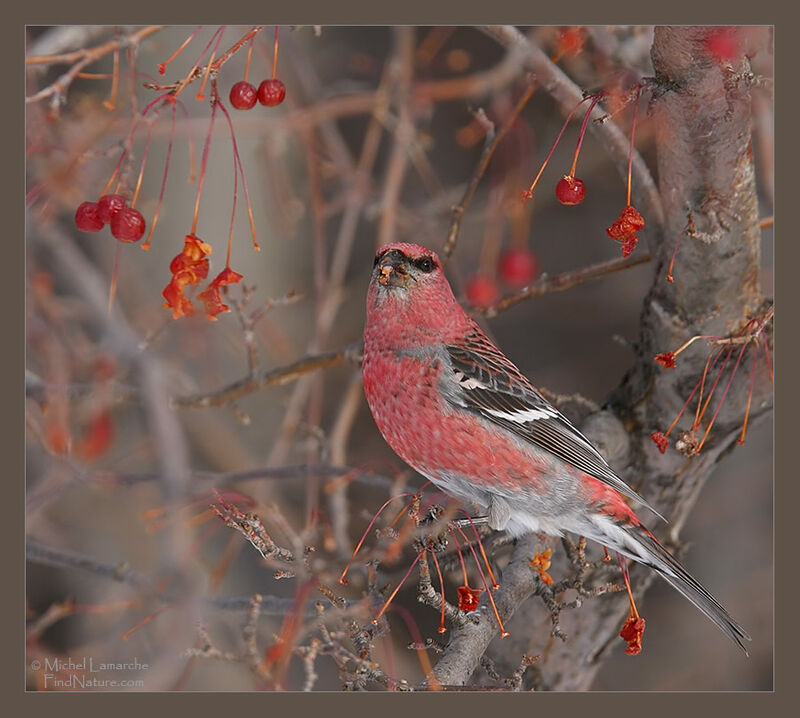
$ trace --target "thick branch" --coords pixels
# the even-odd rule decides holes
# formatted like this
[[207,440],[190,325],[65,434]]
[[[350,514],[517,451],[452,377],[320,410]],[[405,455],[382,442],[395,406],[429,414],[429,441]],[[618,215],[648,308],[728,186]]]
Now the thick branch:
[[[748,70],[747,59],[742,56],[731,71],[706,59],[702,46],[707,28],[657,28],[652,55],[661,92],[654,101],[661,199],[648,201],[652,213],[663,205],[664,232],[652,246],[655,268],[652,287],[644,303],[636,362],[612,398],[612,407],[630,435],[629,452],[612,465],[638,488],[647,500],[670,519],[669,535],[664,537],[665,526],[653,527],[674,550],[680,530],[703,485],[723,454],[737,441],[750,383],[746,372],[735,378],[712,434],[700,454],[689,459],[671,447],[663,456],[649,438],[650,431],[667,428],[701,374],[707,354],[695,347],[681,356],[675,369],[668,371],[653,363],[653,354],[675,348],[694,334],[725,336],[741,328],[745,319],[755,315],[762,301],[758,283],[760,239],[750,141],[750,97],[746,84],[733,81],[737,73]],[[555,690],[587,690],[610,646],[617,644],[617,635],[627,610],[627,601],[608,598],[567,613],[563,626],[568,641],[552,641],[538,665],[546,685]],[[455,632],[436,670],[441,682],[467,681],[476,656],[490,643],[483,634]],[[540,636],[543,649],[551,628],[550,616],[534,601],[517,608],[518,619],[529,627],[523,643],[516,643],[515,633],[494,657],[500,672],[513,670],[513,656],[530,649],[530,636]],[[536,71],[538,82],[547,85],[550,78],[563,102],[574,102],[580,97],[538,49],[530,47],[528,69]],[[771,405],[771,387],[766,369],[757,373],[753,409],[762,415]],[[690,211],[698,232],[685,238],[675,261],[674,284],[665,281],[666,269],[679,236],[684,232]],[[654,577],[653,572],[638,566],[631,571],[634,594],[641,595]],[[491,29],[490,33],[506,42],[528,42],[513,28]],[[617,141],[609,123],[595,127],[617,156]],[[556,575],[567,568],[563,556],[550,569]],[[602,445],[602,432],[591,439]]]

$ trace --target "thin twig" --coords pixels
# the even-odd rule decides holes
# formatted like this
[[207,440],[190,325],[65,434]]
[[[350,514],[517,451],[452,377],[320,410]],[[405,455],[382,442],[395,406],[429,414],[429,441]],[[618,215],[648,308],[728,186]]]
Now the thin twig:
[[[110,53],[121,49],[135,46],[142,40],[160,30],[163,26],[156,25],[143,28],[125,37],[113,40],[97,47],[78,51],[67,54],[75,57],[75,64],[54,82],[33,95],[25,99],[26,104],[36,102],[51,97],[59,98],[63,96],[69,86],[83,68]],[[52,57],[62,58],[68,55],[45,57],[37,56],[26,58],[26,64],[32,64],[52,63]]]
[[532,96],[536,88],[531,82],[528,88],[519,101],[498,132],[488,132],[485,145],[474,174],[466,189],[459,205],[453,208],[451,224],[442,252],[443,263],[446,264],[454,249],[464,212],[475,194],[479,183],[495,150],[517,119],[522,110]]
[[355,343],[342,350],[333,351],[305,357],[289,365],[244,378],[213,392],[208,393],[173,397],[170,404],[174,407],[185,408],[201,408],[225,405],[247,394],[271,386],[277,386],[289,383],[313,371],[341,364],[347,361],[359,362],[361,353],[361,343]]
[[551,277],[544,274],[534,283],[516,293],[501,300],[486,309],[476,310],[476,313],[491,317],[526,299],[533,297],[555,292],[564,291],[585,282],[597,279],[606,275],[633,267],[650,261],[651,257],[647,252],[626,258],[617,258],[585,267],[581,269],[561,273]]

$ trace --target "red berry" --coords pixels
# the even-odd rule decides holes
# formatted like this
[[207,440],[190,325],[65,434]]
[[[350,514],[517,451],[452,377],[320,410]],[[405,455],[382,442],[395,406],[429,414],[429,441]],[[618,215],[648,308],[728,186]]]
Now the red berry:
[[100,209],[97,203],[88,201],[82,203],[78,208],[75,215],[75,221],[77,228],[85,232],[96,232],[103,228],[104,222],[100,215]]
[[256,88],[250,83],[246,81],[241,81],[234,84],[231,88],[229,98],[232,106],[239,110],[249,110],[256,104],[258,97]]
[[556,194],[558,201],[565,205],[575,205],[581,203],[585,196],[585,186],[584,181],[566,174],[558,183],[556,187]]
[[478,308],[486,308],[492,305],[499,299],[499,292],[495,281],[484,275],[475,275],[467,282],[466,289],[467,300],[474,306]]
[[114,215],[111,224],[111,233],[117,240],[128,242],[135,242],[142,238],[145,230],[145,221],[141,213],[133,208],[125,207]]
[[538,273],[538,263],[535,255],[526,248],[511,248],[501,255],[499,263],[499,273],[504,282],[513,288],[520,288],[530,283]]
[[732,27],[724,27],[713,31],[707,36],[704,42],[708,54],[721,63],[728,62],[733,60],[742,53],[741,45],[736,28]]
[[259,86],[257,93],[259,102],[264,105],[269,106],[276,106],[283,102],[286,92],[285,84],[281,81],[274,78],[269,80],[264,80]]
[[110,223],[116,214],[127,205],[126,199],[122,195],[116,194],[108,194],[103,196],[98,200],[99,212],[100,216],[104,223]]

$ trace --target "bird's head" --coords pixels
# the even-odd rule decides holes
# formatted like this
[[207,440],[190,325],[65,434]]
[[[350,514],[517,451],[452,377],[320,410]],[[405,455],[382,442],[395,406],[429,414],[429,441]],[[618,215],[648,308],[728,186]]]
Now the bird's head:
[[375,257],[372,280],[380,292],[390,292],[405,295],[409,298],[416,293],[425,294],[433,288],[440,288],[442,284],[446,284],[440,261],[436,253],[420,245],[399,242],[386,245],[379,249]]
[[384,332],[388,330],[391,336],[402,334],[410,343],[428,341],[429,335],[446,333],[453,327],[462,325],[466,316],[454,296],[449,283],[444,274],[441,261],[435,252],[418,244],[396,242],[384,246],[376,253],[367,299],[367,327]]

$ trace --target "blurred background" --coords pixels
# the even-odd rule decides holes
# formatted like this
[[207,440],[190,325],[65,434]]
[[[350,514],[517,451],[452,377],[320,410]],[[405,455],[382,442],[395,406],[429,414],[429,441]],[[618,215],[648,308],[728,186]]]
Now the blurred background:
[[[213,48],[220,28],[203,26],[161,76],[157,71],[196,29],[170,26],[136,42],[134,78],[128,50],[113,52],[101,53],[57,92],[47,93],[78,60],[30,62],[128,37],[142,28],[66,28],[29,27],[27,96],[45,95],[27,106],[27,299],[27,536],[66,554],[27,563],[28,658],[93,656],[110,662],[145,661],[163,670],[122,673],[145,682],[136,689],[243,690],[266,687],[242,661],[186,654],[211,642],[220,653],[242,654],[246,598],[257,592],[286,600],[296,614],[302,576],[278,580],[245,539],[207,510],[216,486],[231,503],[259,515],[279,545],[315,545],[314,569],[335,580],[375,511],[402,483],[423,484],[384,444],[363,401],[357,364],[346,361],[288,384],[251,392],[220,407],[171,408],[180,435],[175,450],[191,472],[180,494],[171,496],[159,445],[174,437],[154,436],[152,413],[137,397],[151,359],[170,396],[208,394],[249,375],[361,341],[364,297],[375,249],[384,239],[415,241],[441,251],[450,221],[484,149],[486,120],[501,127],[529,82],[519,60],[476,27],[414,27],[410,76],[395,29],[384,27],[281,27],[275,76],[284,82],[287,96],[279,106],[236,110],[228,102],[230,87],[245,77],[248,42],[219,67],[217,89],[231,119],[261,251],[254,252],[241,176],[236,181],[230,127],[220,111],[211,130],[211,81],[198,102],[200,76],[182,92],[173,134],[171,104],[157,105],[137,126],[121,173],[123,193],[133,194],[151,131],[137,204],[150,227],[160,201],[157,228],[139,244],[114,241],[107,226],[95,234],[78,231],[73,220],[78,204],[97,201],[112,174],[136,115],[166,87],[187,77],[206,46]],[[683,530],[686,564],[754,638],[747,661],[697,611],[664,583],[656,580],[640,607],[648,622],[643,653],[626,657],[622,640],[595,680],[596,690],[772,690],[773,644],[772,429],[770,416],[750,428],[748,438],[719,464]],[[574,208],[559,205],[553,187],[570,166],[582,118],[580,110],[563,134],[532,200],[520,200],[551,147],[567,114],[539,87],[495,152],[465,214],[448,274],[460,299],[480,301],[469,281],[484,276],[499,297],[516,291],[500,260],[513,247],[534,263],[531,280],[619,257],[619,246],[604,233],[624,205],[625,184],[597,136],[587,132],[575,173],[586,182],[586,199]],[[601,404],[631,364],[641,308],[654,267],[644,264],[571,289],[524,301],[481,324],[535,385],[560,394],[578,393]],[[582,89],[624,92],[651,73],[652,27],[522,28]],[[209,279],[224,269],[235,185],[237,206],[229,266],[244,277],[222,297],[232,310],[209,322],[199,307],[195,316],[173,319],[160,294],[172,277],[170,265],[191,230],[200,177],[203,183],[195,234],[212,246]],[[417,684],[425,670],[402,612],[424,637],[436,637],[437,611],[417,603],[413,577],[388,613],[391,633],[376,640],[374,657],[386,673]],[[753,148],[762,217],[772,216],[772,53],[768,27],[745,30],[754,72],[767,81],[753,88]],[[247,79],[256,87],[273,76],[275,29],[269,25],[254,35]],[[260,656],[287,627],[285,608],[255,623]],[[332,656],[319,656],[313,690],[339,690],[343,681]],[[655,156],[644,96],[635,143],[655,175]],[[285,658],[283,688],[302,689],[309,677],[298,654]],[[762,292],[772,294],[772,227],[763,232]],[[335,589],[353,603],[361,599],[368,573],[358,559],[351,587]],[[221,36],[217,58],[252,29],[229,25]],[[180,597],[165,605],[151,585],[161,576]],[[344,479],[317,471],[275,467],[354,466]],[[291,639],[306,647],[317,626],[310,617]],[[408,562],[382,572],[380,581],[396,584]],[[29,671],[28,689],[47,689],[41,672]],[[100,302],[81,291],[98,280],[103,292]],[[103,306],[116,274],[114,315]],[[630,105],[613,118],[628,133]],[[460,577],[451,571],[445,581],[450,601]],[[243,598],[233,609],[209,599]],[[354,618],[363,625],[372,615],[367,609]],[[478,668],[475,683],[492,683]],[[625,601],[617,593],[594,600]],[[637,252],[646,252],[647,228]]]

